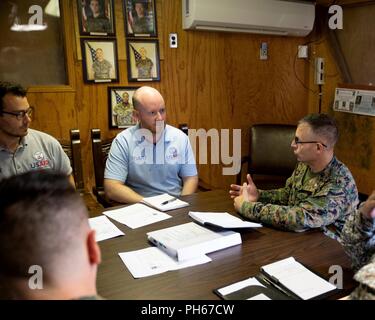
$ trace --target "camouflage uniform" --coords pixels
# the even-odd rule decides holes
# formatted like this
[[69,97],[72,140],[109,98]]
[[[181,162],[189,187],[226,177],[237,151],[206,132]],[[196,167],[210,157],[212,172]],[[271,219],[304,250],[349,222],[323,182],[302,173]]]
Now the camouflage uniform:
[[338,240],[346,218],[350,213],[356,209],[358,202],[358,194],[355,182],[348,168],[334,157],[324,170],[309,179],[304,178],[306,174],[311,174],[311,169],[305,164],[299,162],[291,177],[288,179],[284,188],[272,190],[259,190],[259,197],[258,202],[243,202],[240,212],[244,217],[283,229],[293,231],[304,231],[310,228],[322,228],[325,234],[333,238]]
[[153,28],[152,19],[146,16],[138,18],[139,17],[134,17],[134,22],[132,28],[134,33],[152,33],[154,32]]
[[95,33],[96,32],[106,33],[110,33],[112,28],[110,22],[108,18],[104,17],[92,18],[94,17],[89,17],[87,21],[86,31]]
[[101,61],[98,60],[93,63],[94,77],[96,79],[110,79],[110,71],[112,67],[111,63],[109,61],[105,60]]
[[357,272],[353,278],[359,283],[359,286],[353,292],[350,297],[352,299],[368,299],[375,300],[375,219],[364,219],[359,209],[351,215],[347,220],[342,232],[342,243],[345,250],[351,258],[352,260],[353,269]]
[[114,106],[113,113],[114,111],[114,116],[116,116],[117,124],[118,126],[122,126],[131,125],[135,124],[135,121],[134,121],[132,116],[133,112],[133,108],[131,104],[130,103],[124,104],[126,103],[122,102]]
[[153,65],[153,63],[151,59],[147,58],[143,59],[138,60],[140,61],[136,61],[136,66],[138,70],[138,77],[139,79],[152,78],[152,74],[151,73]]

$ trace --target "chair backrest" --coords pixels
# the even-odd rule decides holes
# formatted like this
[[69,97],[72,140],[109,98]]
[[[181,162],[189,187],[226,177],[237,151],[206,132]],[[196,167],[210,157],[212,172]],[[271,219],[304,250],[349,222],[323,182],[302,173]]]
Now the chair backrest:
[[296,165],[297,161],[290,146],[291,142],[295,135],[296,125],[272,124],[258,124],[250,127],[250,142],[249,155],[245,157],[241,160],[241,169],[236,178],[236,184],[241,184],[244,180],[242,164],[248,162],[247,172],[251,174],[254,182],[259,189],[273,189],[283,187],[287,178],[291,175]]
[[296,127],[295,125],[276,124],[258,124],[252,126],[250,130],[250,147],[248,171],[251,174],[269,175],[290,176],[294,169],[297,162],[296,158],[291,148],[291,142],[295,135]]
[[94,166],[95,184],[97,190],[104,190],[104,173],[105,165],[110,149],[113,139],[101,140],[101,133],[100,129],[91,129],[92,150]]
[[82,165],[81,150],[80,133],[79,129],[70,129],[70,141],[64,140],[59,140],[60,143],[65,153],[66,153],[70,160],[73,171],[73,176],[75,181],[76,189],[79,191],[83,190],[84,188],[83,172]]

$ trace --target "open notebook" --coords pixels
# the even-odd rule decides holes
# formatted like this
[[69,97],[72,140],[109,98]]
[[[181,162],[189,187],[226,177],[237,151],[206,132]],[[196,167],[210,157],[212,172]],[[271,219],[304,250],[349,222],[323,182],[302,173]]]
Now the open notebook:
[[228,300],[251,299],[258,296],[265,297],[273,300],[294,299],[301,299],[306,300],[323,298],[337,290],[335,286],[308,269],[292,257],[290,257],[261,267],[261,272],[254,277],[249,278],[222,288],[216,289],[213,291],[224,299]]
[[183,201],[179,199],[168,194],[165,193],[160,195],[150,197],[142,198],[144,199],[140,202],[157,209],[161,211],[167,211],[189,206],[189,203]]

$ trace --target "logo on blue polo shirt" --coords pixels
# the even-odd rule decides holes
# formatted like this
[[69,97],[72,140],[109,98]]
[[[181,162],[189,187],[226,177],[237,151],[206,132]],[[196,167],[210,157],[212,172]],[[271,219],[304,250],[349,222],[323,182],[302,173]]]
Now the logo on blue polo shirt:
[[34,153],[33,158],[37,161],[30,164],[31,169],[37,169],[50,168],[50,162],[47,158],[46,160],[43,152],[39,151],[38,151]]

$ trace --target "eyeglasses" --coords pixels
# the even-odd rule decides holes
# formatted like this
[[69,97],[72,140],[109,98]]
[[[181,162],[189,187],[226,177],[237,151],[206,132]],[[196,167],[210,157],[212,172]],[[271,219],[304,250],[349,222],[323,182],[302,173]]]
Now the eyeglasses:
[[30,107],[26,110],[17,112],[11,112],[1,111],[2,114],[8,114],[16,117],[18,121],[24,119],[26,115],[30,118],[31,118],[34,111],[34,107]]
[[295,137],[294,140],[294,144],[298,145],[299,144],[308,144],[315,143],[320,144],[327,148],[327,145],[321,142],[317,141],[300,141],[298,137]]

